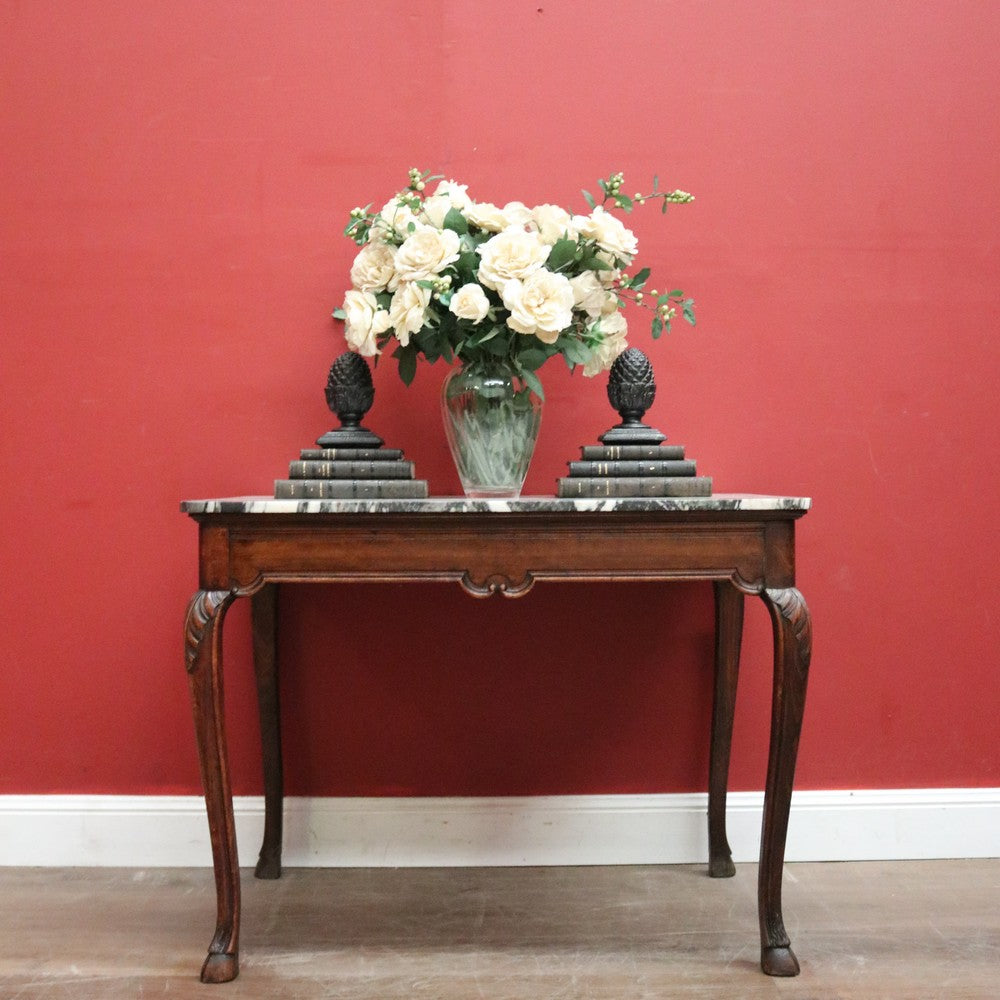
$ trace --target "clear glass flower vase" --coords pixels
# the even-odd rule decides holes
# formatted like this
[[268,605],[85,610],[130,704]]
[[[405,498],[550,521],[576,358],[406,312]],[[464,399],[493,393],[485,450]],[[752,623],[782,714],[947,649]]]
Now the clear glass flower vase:
[[541,421],[541,400],[509,365],[499,361],[455,367],[445,379],[442,389],[442,414],[447,439],[465,494],[474,498],[517,498],[520,494],[533,453]]

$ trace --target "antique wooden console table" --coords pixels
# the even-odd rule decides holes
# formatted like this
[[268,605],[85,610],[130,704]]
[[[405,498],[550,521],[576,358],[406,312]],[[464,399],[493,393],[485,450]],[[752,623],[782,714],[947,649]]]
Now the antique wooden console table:
[[301,501],[258,498],[188,501],[181,508],[199,523],[200,588],[190,602],[185,623],[185,651],[210,830],[217,895],[217,926],[200,976],[205,983],[231,981],[238,973],[240,886],[223,709],[222,635],[225,612],[236,598],[251,597],[254,662],[259,696],[265,784],[265,830],[256,876],[276,879],[281,871],[282,777],[275,657],[277,585],[341,581],[455,581],[473,596],[523,596],[538,581],[712,581],[716,608],[715,682],[709,770],[709,874],[717,878],[735,874],[725,830],[725,803],[745,595],[758,595],[770,611],[774,643],[772,712],[758,883],[762,970],[770,975],[794,976],[799,969],[781,918],[781,888],[785,841],[811,645],[811,616],[795,584],[793,527],[811,503],[803,498],[720,495],[686,499],[562,500],[541,497],[509,501],[455,499],[347,501]]

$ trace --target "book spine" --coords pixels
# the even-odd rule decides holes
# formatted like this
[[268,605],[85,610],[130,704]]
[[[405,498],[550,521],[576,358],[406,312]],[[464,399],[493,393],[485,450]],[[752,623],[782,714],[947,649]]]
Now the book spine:
[[428,495],[428,485],[426,480],[339,480],[335,479],[321,480],[276,480],[275,485],[275,498],[283,499],[425,499]]
[[679,460],[684,459],[685,446],[677,445],[586,445],[581,447],[581,456],[584,460],[607,461],[630,460]]
[[290,462],[289,478],[294,479],[412,479],[414,474],[413,462],[399,461],[324,461],[303,460]]
[[654,478],[604,477],[560,478],[557,483],[557,496],[561,498],[586,497],[690,497],[711,495],[711,477],[668,477]]
[[666,477],[696,476],[696,463],[692,460],[659,461],[621,460],[617,461],[575,461],[569,463],[570,477],[582,476],[641,477],[645,476]]
[[403,456],[402,450],[396,449],[370,448],[307,448],[300,451],[300,460],[325,461],[399,461]]

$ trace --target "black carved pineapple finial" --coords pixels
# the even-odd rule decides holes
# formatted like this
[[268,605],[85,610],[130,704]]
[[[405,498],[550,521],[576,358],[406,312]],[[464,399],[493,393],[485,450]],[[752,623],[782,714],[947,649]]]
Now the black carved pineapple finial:
[[655,384],[652,366],[644,353],[639,348],[627,348],[615,361],[610,371],[607,389],[609,400],[613,408],[619,412],[625,424],[639,422],[655,397]]
[[328,406],[337,416],[343,426],[357,427],[364,415],[371,408],[374,398],[374,389],[370,369],[362,356],[349,351],[340,355],[333,363],[330,370],[325,392]]
[[374,387],[369,367],[364,358],[353,352],[348,351],[340,355],[333,363],[329,372],[325,393],[328,406],[337,416],[341,426],[318,438],[317,444],[326,448],[377,448],[383,443],[382,439],[366,428],[361,426],[361,421],[374,402]]
[[654,400],[656,389],[652,366],[647,357],[639,348],[627,348],[615,361],[610,371],[607,389],[609,401],[621,418],[621,423],[599,437],[604,444],[660,444],[666,436],[659,431],[642,423],[642,418]]

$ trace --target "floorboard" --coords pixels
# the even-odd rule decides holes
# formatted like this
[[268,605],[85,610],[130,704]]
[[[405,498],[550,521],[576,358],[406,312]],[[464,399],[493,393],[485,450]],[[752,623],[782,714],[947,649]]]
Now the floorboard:
[[711,880],[701,866],[444,869],[290,869],[279,882],[260,882],[244,871],[241,976],[231,985],[203,986],[196,977],[214,927],[214,886],[208,869],[0,869],[0,999],[5,1000],[160,997],[280,1000],[471,1000],[645,1000],[649,998],[949,998],[1000,998],[1000,861],[956,861],[787,865],[784,893],[786,923],[803,967],[798,979],[770,980],[759,972],[755,897],[756,865],[740,865],[734,879]]

